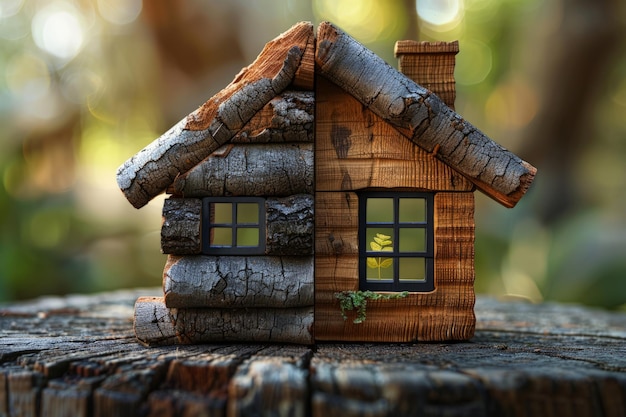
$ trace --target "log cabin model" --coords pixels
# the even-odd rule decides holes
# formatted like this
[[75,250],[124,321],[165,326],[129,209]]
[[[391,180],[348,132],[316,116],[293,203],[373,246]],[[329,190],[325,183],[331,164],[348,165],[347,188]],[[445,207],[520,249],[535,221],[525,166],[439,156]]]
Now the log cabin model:
[[311,23],[301,22],[268,43],[253,63],[241,71],[229,85],[125,163],[118,170],[116,181],[131,204],[139,209],[163,191],[171,195],[164,201],[161,240],[162,251],[168,255],[163,275],[163,297],[140,297],[135,304],[135,332],[139,341],[148,345],[238,341],[312,344],[316,341],[369,341],[392,342],[469,340],[474,334],[474,193],[477,189],[506,207],[513,207],[526,192],[537,169],[485,136],[453,110],[455,95],[453,72],[458,43],[399,41],[396,46],[400,72],[331,23],[320,23],[316,34]]

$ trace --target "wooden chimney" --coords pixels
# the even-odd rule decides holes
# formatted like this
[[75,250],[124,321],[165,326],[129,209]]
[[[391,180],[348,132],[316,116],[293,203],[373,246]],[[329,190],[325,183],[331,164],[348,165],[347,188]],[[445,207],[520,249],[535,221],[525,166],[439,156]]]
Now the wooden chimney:
[[446,105],[453,109],[456,94],[454,74],[455,62],[455,56],[459,51],[458,41],[448,42],[421,42],[410,40],[402,40],[396,42],[394,51],[398,61],[400,71],[420,85],[433,92],[442,99]]

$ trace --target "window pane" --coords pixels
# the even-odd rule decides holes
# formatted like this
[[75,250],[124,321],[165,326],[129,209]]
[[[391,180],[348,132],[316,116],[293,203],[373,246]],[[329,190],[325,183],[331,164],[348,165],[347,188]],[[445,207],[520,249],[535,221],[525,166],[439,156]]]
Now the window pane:
[[259,228],[237,228],[237,247],[255,247],[259,246]]
[[259,224],[259,207],[258,203],[238,203],[237,206],[237,224]]
[[426,203],[425,199],[421,198],[399,198],[399,223],[426,222]]
[[211,203],[212,223],[217,224],[232,224],[232,203]]
[[399,231],[399,252],[424,252],[427,250],[426,246],[426,229],[422,228],[401,228]]
[[426,258],[399,258],[399,281],[426,281]]
[[391,223],[393,222],[394,211],[393,202],[393,198],[368,198],[366,204],[366,222],[371,223],[378,223],[382,222]]
[[366,246],[365,250],[368,252],[392,252],[394,243],[393,240],[393,228],[366,228]]
[[367,267],[366,270],[366,279],[369,281],[392,281],[394,276],[394,270],[395,266],[392,258],[378,257],[368,257],[366,260]]
[[210,247],[232,247],[232,228],[220,227],[215,227],[211,229],[211,238]]

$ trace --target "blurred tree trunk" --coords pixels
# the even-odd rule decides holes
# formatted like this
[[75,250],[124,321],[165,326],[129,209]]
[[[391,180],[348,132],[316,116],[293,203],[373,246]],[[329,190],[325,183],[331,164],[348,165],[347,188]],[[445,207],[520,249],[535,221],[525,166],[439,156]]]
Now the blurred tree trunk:
[[[598,127],[594,126],[594,108],[605,80],[606,75],[623,36],[623,29],[618,18],[621,0],[562,0],[560,22],[554,28],[554,32],[542,42],[541,57],[534,62],[544,68],[536,72],[543,78],[538,80],[540,106],[537,116],[523,134],[525,148],[518,153],[538,167],[538,194],[537,208],[539,219],[545,223],[553,223],[572,210],[581,207],[581,195],[576,183],[583,174],[577,167],[579,157],[593,141]],[[548,2],[543,7],[555,7]]]
[[403,0],[403,4],[406,16],[408,20],[406,29],[402,39],[405,40],[419,40],[419,23],[416,5],[416,0]]
[[164,110],[170,122],[163,124],[169,126],[180,119],[180,114],[189,112],[192,108],[180,109],[181,105],[199,105],[209,98],[218,90],[229,83],[242,66],[246,65],[237,30],[239,23],[237,5],[229,2],[209,2],[205,4],[181,1],[159,0],[151,0],[143,3],[143,17],[149,30],[154,38],[164,82],[161,86],[163,97],[160,101],[166,106]]

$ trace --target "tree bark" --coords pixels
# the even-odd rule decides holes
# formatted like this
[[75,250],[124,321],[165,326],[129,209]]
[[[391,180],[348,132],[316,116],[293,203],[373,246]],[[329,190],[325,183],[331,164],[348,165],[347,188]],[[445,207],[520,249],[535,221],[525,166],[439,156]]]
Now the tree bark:
[[394,69],[365,47],[330,23],[324,22],[319,25],[317,38],[316,61],[319,74],[329,79],[354,96],[365,106],[392,125],[416,144],[432,154],[468,178],[485,193],[507,207],[513,207],[528,189],[534,177],[536,169],[490,139],[443,103],[439,98]]
[[178,175],[186,172],[231,138],[260,110],[273,98],[291,84],[299,67],[306,48],[314,39],[313,28],[310,23],[299,23],[283,34],[267,44],[256,60],[237,75],[231,84],[221,91],[159,138],[128,160],[118,169],[117,176],[118,185],[132,205],[139,209],[170,185]]
[[313,307],[291,308],[207,309],[168,309],[162,297],[140,297],[135,304],[135,331],[137,339],[145,345],[210,343],[215,342],[266,342],[308,344],[313,344]]
[[161,231],[161,249],[164,254],[196,254],[201,252],[202,247],[201,232],[202,200],[198,199],[169,198],[164,201],[163,213],[163,221]]
[[265,257],[253,256],[249,257],[233,256],[216,257],[212,256],[169,256],[164,271],[163,288],[167,307],[176,308],[208,307],[215,308],[284,308],[314,306],[314,273],[312,257]]
[[300,194],[281,198],[267,198],[266,203],[266,253],[276,255],[312,255],[314,251],[314,199],[312,195]]
[[255,114],[249,122],[231,139],[231,143],[244,143],[251,142],[255,143],[270,142],[314,142],[314,120],[315,102],[314,91],[286,91],[271,100],[265,107]]
[[302,193],[312,194],[313,190],[314,162],[313,145],[308,143],[292,144],[261,144],[235,145],[222,156],[212,155],[180,177],[176,179],[171,189],[172,193],[187,197],[226,196],[285,196]]

